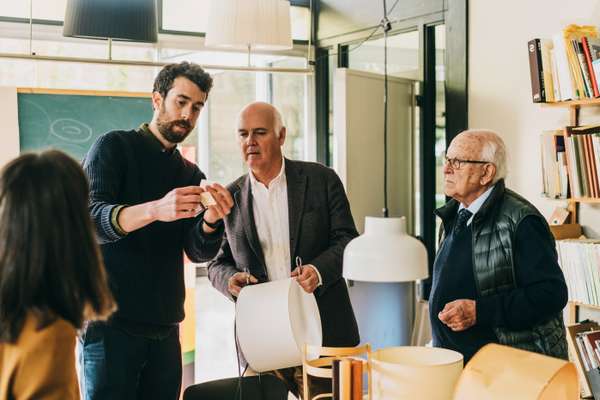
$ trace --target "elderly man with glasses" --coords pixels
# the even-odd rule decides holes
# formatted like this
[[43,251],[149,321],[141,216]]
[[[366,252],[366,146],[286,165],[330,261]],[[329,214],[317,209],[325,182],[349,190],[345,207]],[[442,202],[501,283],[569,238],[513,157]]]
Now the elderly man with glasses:
[[432,289],[429,302],[434,346],[447,348],[463,353],[466,362],[486,343],[498,343],[565,359],[567,354],[564,326],[561,311],[567,303],[567,287],[557,260],[554,239],[544,218],[533,205],[516,193],[505,187],[506,165],[506,148],[499,135],[490,130],[470,130],[461,133],[452,141],[445,157],[444,170],[444,190],[450,200],[435,212],[442,220],[439,248],[434,264]]

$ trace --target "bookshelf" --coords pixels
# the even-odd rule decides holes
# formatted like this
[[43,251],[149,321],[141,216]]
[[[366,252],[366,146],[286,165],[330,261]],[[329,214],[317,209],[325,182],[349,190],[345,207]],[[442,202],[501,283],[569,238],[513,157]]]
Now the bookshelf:
[[[593,99],[586,99],[566,101],[547,103],[541,103],[545,107],[554,107],[552,108],[560,107],[569,109],[569,122],[570,126],[580,126],[580,109],[583,107],[596,107],[600,106],[600,98],[595,98]],[[568,204],[567,208],[570,213],[570,224],[578,224],[578,209],[579,204],[600,204],[600,198],[581,197],[577,198],[572,197],[567,199]],[[568,237],[562,237],[561,239],[570,238]],[[580,235],[572,236],[574,238]]]
[[[578,220],[578,214],[579,204],[600,204],[600,198],[581,197],[577,198],[572,197],[567,199],[567,208],[570,213],[568,224],[551,226],[551,230],[556,240],[571,239],[575,239],[580,237],[583,232]],[[550,107],[554,108],[559,107],[569,109],[569,122],[571,126],[580,126],[580,111],[582,107],[596,107],[600,106],[600,98],[586,99],[556,102],[550,103],[542,103],[544,107]],[[590,310],[600,311],[600,306],[573,301],[569,301],[567,308],[567,323],[574,324],[578,322],[580,309],[583,308]],[[571,174],[571,170],[569,170],[569,175]]]

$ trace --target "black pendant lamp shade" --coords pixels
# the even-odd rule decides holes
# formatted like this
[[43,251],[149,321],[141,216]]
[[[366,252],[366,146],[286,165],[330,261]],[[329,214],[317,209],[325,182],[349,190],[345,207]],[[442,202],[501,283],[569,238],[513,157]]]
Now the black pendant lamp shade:
[[67,3],[64,21],[63,36],[90,38],[108,38],[140,42],[150,42],[155,43],[157,39],[157,13],[156,0],[68,0]]

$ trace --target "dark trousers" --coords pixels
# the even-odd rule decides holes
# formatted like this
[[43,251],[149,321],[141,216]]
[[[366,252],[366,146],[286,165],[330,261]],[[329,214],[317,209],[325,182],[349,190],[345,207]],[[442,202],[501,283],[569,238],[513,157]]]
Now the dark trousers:
[[[301,400],[303,398],[302,367],[298,366],[267,372],[259,376],[246,376],[241,379],[231,378],[212,381],[190,386],[184,392],[183,400],[287,400],[289,391]],[[309,377],[309,393],[311,397],[324,393],[331,393],[331,379]]]
[[236,378],[231,378],[212,381],[190,386],[184,392],[183,400],[288,400],[288,389],[283,381],[271,374],[266,374],[259,376],[242,377],[241,382]]
[[88,326],[80,338],[81,349],[79,359],[81,372],[80,381],[83,400],[178,400],[181,388],[182,370],[181,351],[178,325],[161,332],[148,335],[133,334],[116,326],[96,322]]

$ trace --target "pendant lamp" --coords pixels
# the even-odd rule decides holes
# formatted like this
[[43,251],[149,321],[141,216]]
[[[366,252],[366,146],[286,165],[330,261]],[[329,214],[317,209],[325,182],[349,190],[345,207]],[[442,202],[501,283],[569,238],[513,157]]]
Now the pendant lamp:
[[156,0],[67,0],[63,31],[63,36],[69,37],[92,38],[102,38],[140,42],[157,42],[157,9]]

